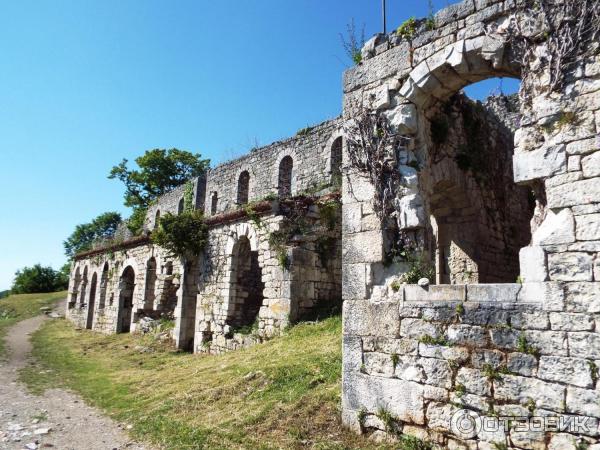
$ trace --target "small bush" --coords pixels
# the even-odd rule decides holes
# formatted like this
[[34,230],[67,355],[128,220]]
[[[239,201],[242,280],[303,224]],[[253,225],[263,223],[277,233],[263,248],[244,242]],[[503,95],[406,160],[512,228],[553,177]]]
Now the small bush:
[[417,23],[415,18],[411,17],[401,24],[396,31],[397,35],[405,39],[411,39],[416,33]]
[[204,249],[207,241],[208,229],[201,212],[197,211],[186,211],[181,214],[176,216],[169,213],[160,218],[159,228],[152,233],[152,242],[167,250],[171,256],[185,258],[195,255],[199,255]]

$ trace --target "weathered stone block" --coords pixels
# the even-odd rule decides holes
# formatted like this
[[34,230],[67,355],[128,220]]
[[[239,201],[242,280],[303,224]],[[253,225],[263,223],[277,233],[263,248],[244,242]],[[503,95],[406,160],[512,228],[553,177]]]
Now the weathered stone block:
[[513,284],[508,283],[504,284],[491,284],[467,285],[467,302],[517,302],[517,295],[521,289],[521,284]]
[[482,396],[487,396],[491,395],[491,383],[480,370],[462,367],[458,370],[456,382],[461,384],[465,387],[467,392]]
[[558,146],[546,147],[537,150],[526,152],[515,152],[513,159],[513,164],[514,180],[518,183],[548,177],[558,173],[565,172],[567,167],[566,148],[563,144]]
[[577,312],[600,313],[600,282],[591,282],[589,283],[569,283],[565,286],[566,294],[566,311]]
[[537,371],[537,359],[533,355],[522,353],[509,353],[507,359],[507,369],[512,373],[525,376],[535,376]]
[[570,355],[574,357],[600,359],[600,334],[591,332],[568,332],[568,340],[570,352]]
[[552,210],[548,210],[546,217],[538,229],[533,233],[532,240],[532,244],[539,246],[571,243],[575,241],[575,224],[573,215],[570,209],[564,209],[555,214]]
[[401,320],[400,331],[401,336],[417,339],[427,336],[435,338],[440,337],[443,333],[442,327],[438,324],[427,322],[421,319],[406,318]]
[[487,333],[485,329],[479,326],[456,324],[448,326],[447,333],[447,340],[453,344],[464,345],[469,345],[479,347],[485,346],[487,342]]
[[550,279],[557,281],[592,281],[592,269],[593,257],[589,254],[581,252],[566,252],[564,253],[553,253],[548,255],[548,266]]
[[521,277],[524,282],[542,282],[547,280],[547,275],[546,258],[544,250],[538,246],[529,246],[521,249],[519,253],[520,271]]
[[585,157],[581,160],[581,164],[584,178],[588,178],[596,177],[600,176],[600,151],[596,151],[590,155]]
[[494,382],[494,398],[501,400],[515,401],[524,405],[532,399],[538,408],[546,408],[557,411],[562,411],[565,392],[565,387],[559,384],[545,382],[540,380],[518,376],[510,375],[503,375],[501,380]]
[[[382,261],[384,257],[383,244],[383,237],[381,231],[370,231],[368,232],[363,232],[350,235],[345,235],[342,240],[342,256],[345,264],[376,262]],[[365,245],[366,241],[370,245]]]
[[565,184],[547,189],[547,203],[549,208],[562,208],[577,205],[582,205],[600,202],[600,177],[592,178]]
[[422,287],[417,285],[406,285],[404,288],[405,301],[464,301],[466,297],[466,289],[465,285],[431,285]]
[[423,387],[419,384],[402,380],[373,377],[358,373],[346,373],[343,379],[343,390],[342,399],[344,408],[348,408],[356,411],[365,410],[371,413],[376,413],[380,408],[385,410],[401,421],[410,422],[417,424],[424,424],[424,408]]
[[567,395],[566,399],[567,411],[573,413],[600,418],[600,391],[579,388],[570,386],[567,390]]
[[593,329],[594,325],[594,321],[593,316],[586,314],[562,313],[550,313],[549,317],[552,330],[569,331],[589,331]]
[[548,311],[562,311],[564,307],[564,291],[562,286],[558,282],[531,283],[527,282],[522,285],[522,288],[518,295],[518,303],[539,303],[543,310]]
[[355,301],[345,301],[343,307],[343,328],[344,334],[351,335],[366,336],[371,335],[389,337],[397,337],[399,332],[400,323],[398,303],[394,302],[382,302],[374,303],[367,300],[357,300]]
[[566,383],[581,387],[593,387],[593,383],[591,374],[590,365],[587,360],[578,358],[573,358],[550,356],[541,356],[537,376],[544,380]]
[[575,218],[576,224],[576,234],[577,240],[600,240],[600,214],[591,214],[587,215],[580,215]]

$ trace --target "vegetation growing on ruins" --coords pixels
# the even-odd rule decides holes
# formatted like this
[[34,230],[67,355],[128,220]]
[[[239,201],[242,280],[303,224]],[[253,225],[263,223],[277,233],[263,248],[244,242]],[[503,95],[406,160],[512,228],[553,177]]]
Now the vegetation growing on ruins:
[[415,17],[411,17],[401,24],[396,30],[396,34],[402,38],[406,39],[410,39],[416,34],[417,28],[417,22]]
[[0,299],[0,357],[4,356],[5,350],[3,338],[9,328],[19,321],[33,317],[40,314],[40,308],[53,306],[59,300],[64,299],[67,295],[66,290],[61,292],[26,294],[13,295]]
[[196,210],[187,210],[178,215],[168,213],[161,217],[159,227],[152,233],[151,238],[152,242],[167,250],[172,257],[187,258],[195,255],[199,255],[204,249],[207,241],[208,229],[202,213]]
[[340,421],[341,358],[341,318],[336,316],[314,324],[300,324],[289,329],[283,337],[276,338],[262,345],[218,356],[201,357],[174,352],[157,341],[149,341],[145,336],[124,334],[108,336],[74,329],[63,321],[51,321],[33,336],[34,354],[43,365],[24,370],[22,377],[36,391],[61,385],[74,389],[92,404],[105,410],[116,420],[131,424],[134,437],[143,439],[167,449],[193,448],[228,449],[232,448],[249,449],[302,448],[325,449],[418,449],[418,441],[408,438],[400,444],[379,444],[344,429]]
[[174,148],[169,150],[161,149],[155,149],[147,151],[141,156],[135,159],[138,169],[128,169],[128,159],[123,159],[122,162],[112,168],[109,175],[109,179],[119,179],[125,186],[124,205],[133,208],[133,213],[128,223],[129,230],[136,235],[140,233],[142,229],[147,208],[158,197],[202,174],[209,168],[210,161],[202,158],[200,154]]
[[353,18],[347,26],[347,37],[340,33],[340,38],[345,52],[348,58],[356,65],[360,64],[362,60],[362,55],[361,50],[365,43],[365,31],[364,24],[360,36],[358,35]]

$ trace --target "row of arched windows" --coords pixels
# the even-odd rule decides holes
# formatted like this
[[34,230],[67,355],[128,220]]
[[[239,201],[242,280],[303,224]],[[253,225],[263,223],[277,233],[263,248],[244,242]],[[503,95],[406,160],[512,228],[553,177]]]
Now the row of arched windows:
[[[292,157],[288,155],[281,159],[278,169],[278,195],[282,198],[291,196],[293,192],[294,176],[294,162]],[[331,148],[330,163],[332,179],[335,180],[341,176],[342,152],[343,142],[340,136],[334,142]],[[250,178],[250,174],[246,169],[238,176],[236,201],[238,205],[242,205],[247,204],[249,199]],[[212,192],[211,197],[211,205],[210,209],[211,215],[217,214],[218,196],[217,192]]]

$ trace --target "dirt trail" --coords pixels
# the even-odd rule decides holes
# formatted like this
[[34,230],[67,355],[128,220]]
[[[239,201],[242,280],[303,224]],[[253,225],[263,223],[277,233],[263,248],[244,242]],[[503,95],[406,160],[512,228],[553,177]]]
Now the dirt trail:
[[[54,448],[58,450],[110,450],[115,449],[152,450],[148,447],[132,442],[119,424],[104,416],[97,410],[86,405],[79,396],[61,389],[50,389],[40,396],[31,395],[24,386],[18,382],[18,370],[27,365],[31,348],[29,337],[48,318],[39,316],[18,323],[8,331],[6,341],[9,357],[8,361],[0,361],[0,449],[29,449]],[[62,302],[56,311],[63,312],[65,306]]]

